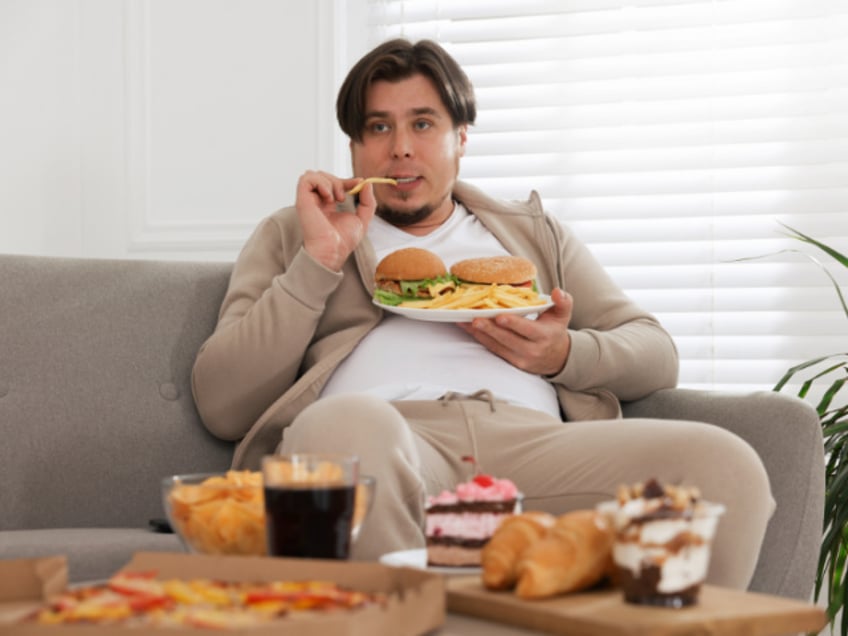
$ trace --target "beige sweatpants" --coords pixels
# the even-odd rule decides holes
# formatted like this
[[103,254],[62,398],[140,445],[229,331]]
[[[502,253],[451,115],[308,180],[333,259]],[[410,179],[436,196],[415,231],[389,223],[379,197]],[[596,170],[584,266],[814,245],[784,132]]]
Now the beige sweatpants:
[[524,510],[543,510],[555,514],[588,507],[614,497],[617,485],[655,478],[664,483],[698,486],[705,499],[726,505],[715,540],[708,582],[744,590],[751,579],[768,521],[775,508],[764,466],[752,448],[742,439],[712,424],[671,420],[633,419],[564,423],[544,413],[481,397],[452,395],[437,401],[404,401],[391,403],[363,394],[340,394],[320,400],[307,407],[284,432],[281,451],[318,451],[351,453],[360,456],[361,472],[377,477],[375,505],[354,549],[355,559],[370,560],[392,551],[423,547],[423,505],[426,495],[453,488],[474,473],[462,456],[473,455],[481,472],[512,479],[524,494]]

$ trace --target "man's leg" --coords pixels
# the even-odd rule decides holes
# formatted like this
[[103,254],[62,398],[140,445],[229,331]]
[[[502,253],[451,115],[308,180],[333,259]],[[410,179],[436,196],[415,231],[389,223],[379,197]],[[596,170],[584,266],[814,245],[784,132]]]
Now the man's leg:
[[[359,560],[376,560],[380,555],[398,550],[424,547],[423,522],[423,508],[426,496],[426,486],[421,473],[438,474],[444,466],[438,455],[412,432],[407,422],[389,402],[366,395],[356,394],[340,394],[317,401],[304,410],[284,432],[280,452],[334,452],[357,455],[360,459],[360,472],[376,477],[376,491],[374,505],[352,550],[353,558]],[[450,473],[437,479],[445,484],[454,483]]]
[[540,412],[479,400],[464,400],[388,403],[363,395],[341,395],[318,401],[303,411],[284,435],[283,450],[352,452],[361,456],[363,472],[377,476],[377,495],[371,520],[367,522],[354,552],[355,557],[373,559],[386,552],[423,546],[421,507],[425,493],[434,494],[468,478],[474,471],[461,457],[474,456],[480,471],[513,479],[525,495],[525,510],[537,509],[559,514],[574,509],[589,508],[614,496],[617,485],[656,478],[665,483],[698,486],[706,499],[723,503],[727,508],[716,535],[709,582],[743,589],[748,585],[768,520],[774,508],[765,471],[753,450],[741,439],[715,426],[685,421],[636,419],[563,423]]

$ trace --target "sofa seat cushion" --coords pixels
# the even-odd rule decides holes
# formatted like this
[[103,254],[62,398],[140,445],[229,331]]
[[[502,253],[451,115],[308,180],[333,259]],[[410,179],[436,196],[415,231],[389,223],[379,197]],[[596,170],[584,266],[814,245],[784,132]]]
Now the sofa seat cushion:
[[135,552],[142,551],[171,552],[183,552],[184,548],[175,534],[157,533],[145,529],[133,528],[63,528],[52,529],[0,531],[0,559],[21,559],[60,555],[68,557],[69,581],[73,583],[105,579],[126,564]]

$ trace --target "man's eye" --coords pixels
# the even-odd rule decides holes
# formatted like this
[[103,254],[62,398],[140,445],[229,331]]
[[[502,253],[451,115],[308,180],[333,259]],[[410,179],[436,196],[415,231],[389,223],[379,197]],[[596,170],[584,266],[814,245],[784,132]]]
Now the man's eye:
[[369,130],[373,133],[381,133],[385,132],[389,129],[388,125],[382,122],[376,122],[369,125]]
[[416,130],[424,130],[428,129],[432,126],[431,122],[430,122],[426,120],[419,120],[415,122],[414,126]]

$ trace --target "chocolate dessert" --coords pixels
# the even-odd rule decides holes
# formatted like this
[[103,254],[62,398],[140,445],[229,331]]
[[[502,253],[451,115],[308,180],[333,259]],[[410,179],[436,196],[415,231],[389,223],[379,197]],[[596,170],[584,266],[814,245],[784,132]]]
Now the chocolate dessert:
[[626,602],[680,608],[696,603],[700,587],[707,574],[711,544],[723,506],[702,501],[698,489],[662,485],[652,479],[645,483],[619,487],[616,501],[601,504],[598,509],[611,519],[616,533],[613,556],[618,572],[618,582],[623,590]]

